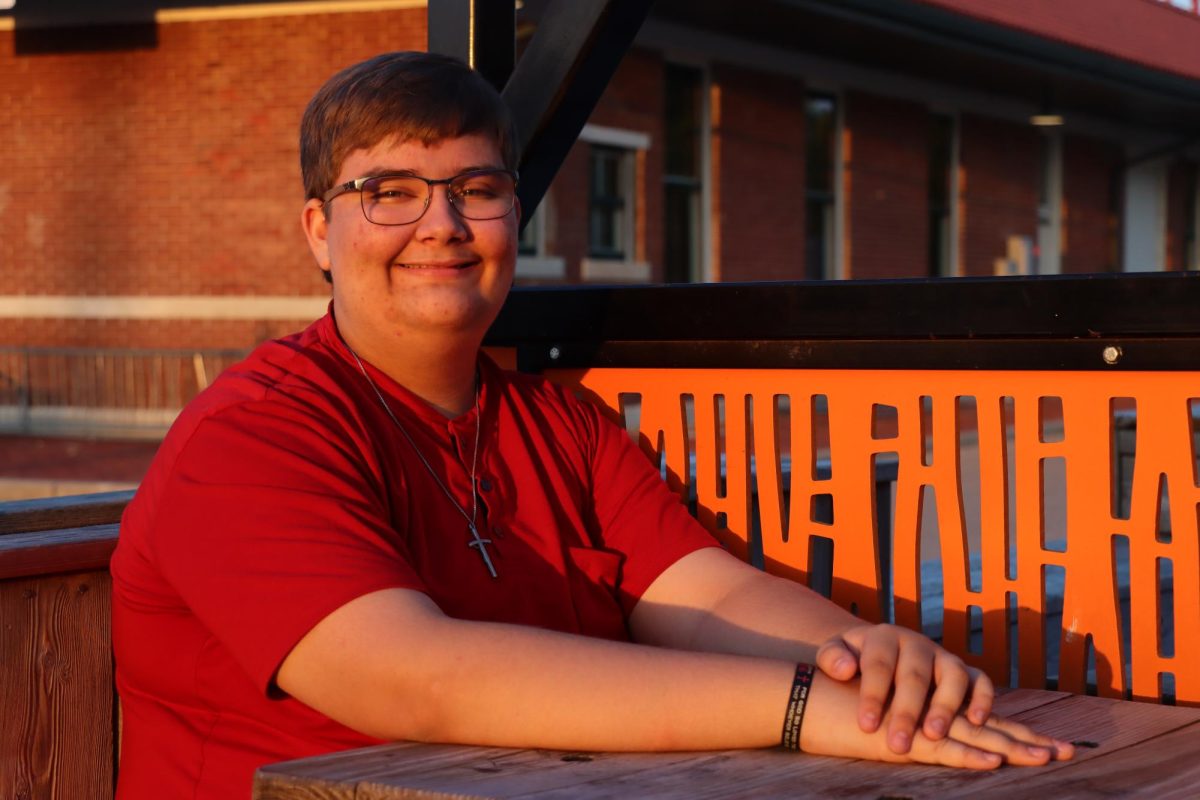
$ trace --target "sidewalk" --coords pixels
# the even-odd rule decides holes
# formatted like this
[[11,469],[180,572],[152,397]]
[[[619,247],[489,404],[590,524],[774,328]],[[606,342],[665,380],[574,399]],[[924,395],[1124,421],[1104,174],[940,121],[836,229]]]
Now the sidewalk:
[[145,473],[158,447],[157,441],[120,441],[74,438],[13,436],[0,436],[0,501],[107,491],[134,488]]

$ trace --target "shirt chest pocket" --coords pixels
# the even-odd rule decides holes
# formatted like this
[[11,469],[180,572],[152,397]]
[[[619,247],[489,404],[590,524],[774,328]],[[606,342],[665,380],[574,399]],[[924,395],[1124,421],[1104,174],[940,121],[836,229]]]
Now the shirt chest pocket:
[[581,634],[601,638],[616,640],[629,640],[623,611],[618,598],[618,587],[623,556],[612,552],[588,547],[570,546],[566,547],[566,565],[570,596],[578,621]]

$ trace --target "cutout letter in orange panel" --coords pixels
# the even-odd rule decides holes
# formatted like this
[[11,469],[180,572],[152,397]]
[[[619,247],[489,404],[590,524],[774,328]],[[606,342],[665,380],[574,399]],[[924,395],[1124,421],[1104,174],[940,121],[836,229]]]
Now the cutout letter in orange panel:
[[[1159,673],[1173,673],[1177,701],[1200,704],[1200,536],[1197,529],[1197,511],[1200,495],[1196,485],[1195,456],[1192,450],[1193,421],[1189,401],[1199,393],[1200,383],[1194,377],[1173,390],[1147,391],[1136,394],[1138,408],[1135,461],[1128,526],[1130,573],[1129,601],[1130,605],[1133,697],[1143,699],[1159,698]],[[1156,568],[1158,559],[1169,559],[1174,567],[1172,580],[1173,656],[1165,656],[1159,638],[1159,623],[1167,609],[1160,608],[1162,597]],[[1170,533],[1166,541],[1159,541],[1158,497],[1159,477],[1165,475],[1172,507],[1169,511]],[[1153,375],[1156,384],[1179,375]]]

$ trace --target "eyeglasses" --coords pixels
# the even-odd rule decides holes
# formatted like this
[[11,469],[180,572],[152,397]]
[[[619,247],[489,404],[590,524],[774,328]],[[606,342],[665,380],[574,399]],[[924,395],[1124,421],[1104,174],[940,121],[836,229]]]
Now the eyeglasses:
[[472,220],[488,220],[503,217],[513,209],[518,175],[514,171],[499,169],[485,169],[465,172],[447,179],[432,179],[406,174],[389,174],[359,178],[334,187],[321,197],[324,204],[343,194],[359,191],[362,210],[367,220],[377,225],[403,225],[415,222],[424,214],[430,204],[434,185],[445,185],[449,202],[461,217]]

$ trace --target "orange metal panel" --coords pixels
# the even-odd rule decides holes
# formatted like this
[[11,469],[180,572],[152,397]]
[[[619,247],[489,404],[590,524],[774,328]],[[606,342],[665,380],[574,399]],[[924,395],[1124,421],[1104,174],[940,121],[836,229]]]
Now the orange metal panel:
[[[635,433],[650,458],[665,467],[669,484],[686,499],[694,490],[698,516],[737,556],[747,557],[756,494],[764,563],[771,572],[806,582],[812,536],[834,541],[833,599],[869,620],[883,619],[890,600],[898,623],[920,628],[922,547],[940,562],[943,584],[943,638],[945,645],[1007,685],[1014,662],[1018,685],[1042,687],[1046,677],[1047,575],[1062,571],[1062,624],[1057,636],[1060,689],[1084,691],[1092,652],[1098,689],[1104,695],[1159,699],[1163,672],[1174,675],[1177,701],[1200,704],[1200,539],[1192,403],[1200,394],[1200,375],[1195,373],[1103,372],[590,369],[546,374],[579,388]],[[1131,403],[1136,407],[1136,444],[1128,520],[1115,513],[1113,478],[1114,407]],[[874,461],[893,452],[898,460],[891,565],[878,563]],[[1125,655],[1117,574],[1118,544],[1126,542],[1129,562],[1129,653]],[[968,530],[963,458],[969,451],[977,462],[978,486],[972,501],[975,530]],[[832,498],[833,523],[815,521],[811,510],[820,494]],[[922,541],[922,520],[936,501],[937,544]],[[1050,464],[1061,464],[1062,496],[1044,496]],[[1169,497],[1170,535],[1159,532],[1161,486]],[[892,597],[882,597],[881,569],[893,572]],[[1170,594],[1160,591],[1160,575],[1169,561],[1173,582]],[[971,650],[972,609],[982,636],[978,652]],[[1063,530],[1048,530],[1047,511],[1063,519]],[[1162,618],[1173,618],[1173,637],[1164,638]],[[829,475],[818,477],[817,459],[828,459]],[[977,585],[972,586],[971,557],[978,559]],[[1015,616],[1015,654],[1010,652],[1010,627]],[[1121,668],[1128,655],[1130,676]]]

